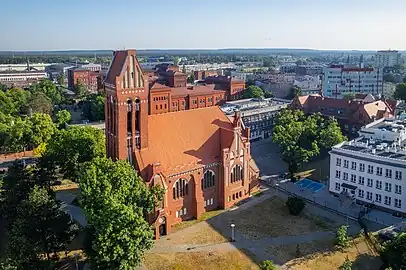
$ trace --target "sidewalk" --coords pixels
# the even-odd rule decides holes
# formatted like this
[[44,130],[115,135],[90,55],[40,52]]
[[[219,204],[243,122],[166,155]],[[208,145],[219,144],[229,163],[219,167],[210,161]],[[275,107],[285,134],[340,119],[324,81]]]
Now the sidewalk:
[[[345,207],[343,203],[337,198],[331,195],[328,191],[328,186],[324,187],[321,191],[314,193],[306,188],[302,189],[297,185],[289,181],[281,183],[279,183],[278,186],[262,182],[266,185],[274,189],[287,194],[293,194],[304,199],[309,202],[313,204],[329,210],[353,220],[358,220],[358,217],[363,207],[354,203],[349,206],[350,207]],[[389,213],[381,211],[376,209],[372,209],[371,212],[365,215],[364,218],[372,222],[380,224],[384,226],[390,226],[401,222],[406,220],[406,219],[393,216]]]

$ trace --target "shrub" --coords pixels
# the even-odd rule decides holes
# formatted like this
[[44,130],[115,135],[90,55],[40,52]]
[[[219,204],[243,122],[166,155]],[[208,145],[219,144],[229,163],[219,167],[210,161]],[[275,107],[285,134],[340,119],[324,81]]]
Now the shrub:
[[347,256],[344,262],[339,268],[339,270],[352,270],[352,263],[349,259],[348,256]]
[[306,204],[303,199],[302,199],[298,197],[289,197],[286,203],[286,205],[289,211],[292,215],[299,215],[302,210],[304,209]]
[[349,246],[349,241],[347,233],[347,227],[344,225],[343,225],[337,230],[336,235],[336,245],[342,248],[345,248]]
[[272,260],[265,260],[265,262],[264,260],[260,266],[260,269],[263,270],[277,270],[277,268],[274,264]]

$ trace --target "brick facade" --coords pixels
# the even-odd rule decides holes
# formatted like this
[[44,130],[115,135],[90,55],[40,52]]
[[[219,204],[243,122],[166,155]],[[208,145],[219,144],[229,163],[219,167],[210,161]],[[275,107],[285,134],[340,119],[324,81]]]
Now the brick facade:
[[94,71],[89,70],[80,68],[72,68],[74,69],[69,69],[67,74],[68,84],[68,88],[71,89],[75,89],[78,83],[78,81],[81,81],[86,88],[90,91],[93,92],[97,92],[98,88],[98,81],[99,73]]
[[[106,98],[106,136],[108,156],[114,159],[126,159],[135,166],[148,185],[159,185],[166,190],[163,201],[147,219],[155,226],[155,234],[157,238],[170,232],[173,225],[182,221],[200,217],[202,213],[220,208],[227,208],[248,197],[258,186],[259,170],[250,156],[249,129],[243,127],[240,114],[236,113],[233,122],[222,112],[218,106],[213,106],[216,101],[215,92],[207,94],[198,93],[194,96],[196,89],[187,89],[179,92],[188,94],[183,96],[173,92],[173,88],[149,89],[148,78],[141,71],[134,50],[116,52],[105,82]],[[193,108],[197,106],[195,110],[187,110]]]

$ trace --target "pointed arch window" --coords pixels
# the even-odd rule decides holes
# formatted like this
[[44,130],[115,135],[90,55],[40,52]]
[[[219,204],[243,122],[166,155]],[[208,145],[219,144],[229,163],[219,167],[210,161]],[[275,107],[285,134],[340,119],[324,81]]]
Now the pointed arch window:
[[232,170],[231,175],[231,183],[237,182],[243,180],[243,169],[240,165],[236,165]]
[[215,186],[215,175],[213,171],[209,170],[207,170],[204,174],[202,181],[202,189],[210,188],[211,187]]
[[188,181],[184,179],[180,179],[176,181],[173,187],[173,199],[175,200],[181,198],[182,198],[188,195]]

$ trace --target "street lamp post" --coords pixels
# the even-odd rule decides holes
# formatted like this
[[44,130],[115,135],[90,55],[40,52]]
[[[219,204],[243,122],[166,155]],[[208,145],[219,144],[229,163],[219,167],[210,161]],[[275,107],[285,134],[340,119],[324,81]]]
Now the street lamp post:
[[231,225],[231,241],[234,242],[235,242],[235,224],[231,224],[230,227]]

